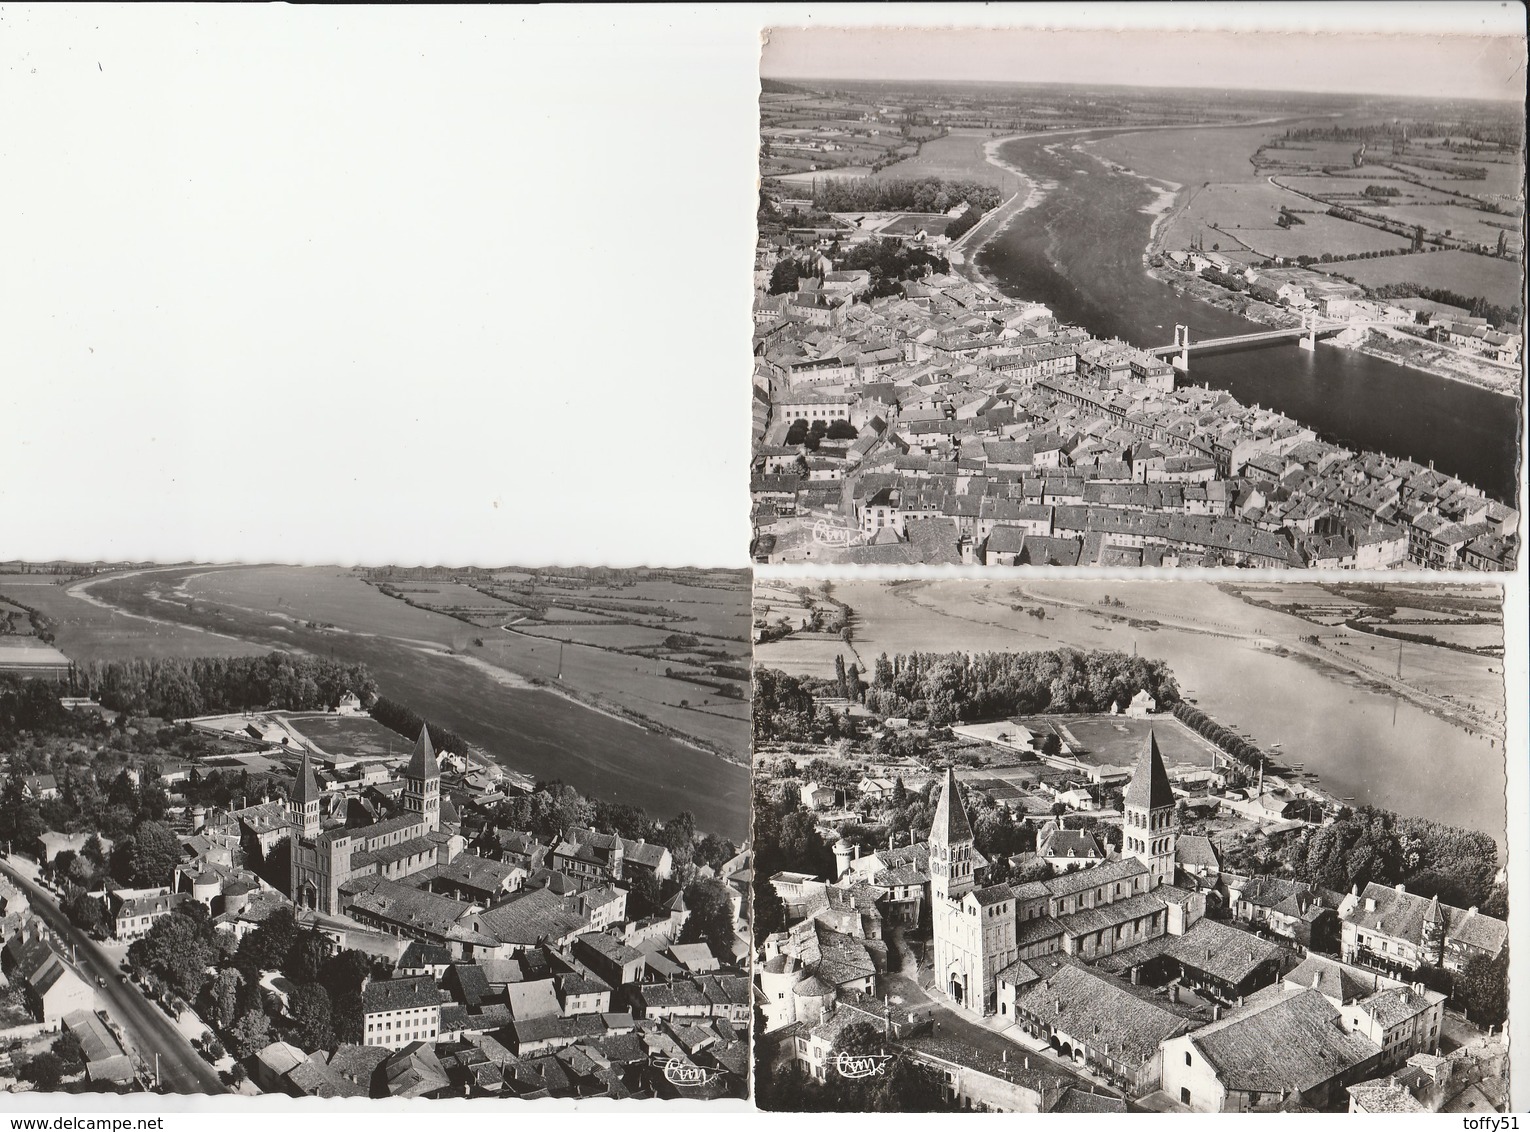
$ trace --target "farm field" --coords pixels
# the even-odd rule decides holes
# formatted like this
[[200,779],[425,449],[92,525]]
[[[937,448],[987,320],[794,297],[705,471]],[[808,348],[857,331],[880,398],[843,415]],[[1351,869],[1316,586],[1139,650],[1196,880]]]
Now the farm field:
[[[1170,248],[1190,247],[1199,243],[1208,248],[1223,240],[1223,232],[1246,243],[1255,240],[1255,233],[1285,234],[1276,224],[1281,208],[1303,209],[1312,207],[1312,202],[1264,182],[1214,184],[1208,187],[1188,190],[1185,206],[1174,212],[1161,229],[1159,239],[1163,246]],[[1224,242],[1223,251],[1229,250]]]
[[1507,307],[1521,303],[1521,266],[1512,260],[1484,256],[1457,250],[1443,250],[1434,252],[1395,256],[1325,265],[1314,265],[1315,269],[1344,274],[1363,286],[1379,286],[1391,283],[1412,282],[1424,287],[1443,289],[1468,297],[1480,297],[1495,305]]
[[[1454,199],[1448,194],[1404,180],[1393,171],[1380,169],[1373,171],[1378,175],[1354,177],[1312,175],[1282,175],[1277,179],[1280,184],[1298,192],[1335,202],[1363,207],[1391,204],[1445,204]],[[1396,189],[1399,196],[1374,199],[1365,195],[1365,189],[1374,186]]]
[[[55,646],[70,659],[80,662],[123,660],[144,657],[244,656],[262,654],[271,650],[239,639],[147,617],[136,617],[92,603],[78,595],[82,582],[66,586],[28,582],[15,585],[10,596],[37,609],[54,624]],[[0,594],[4,594],[18,579],[0,577]],[[92,594],[109,579],[104,577],[85,594]]]
[[[740,759],[748,756],[747,699],[730,700],[706,686],[664,676],[665,668],[682,671],[686,668],[670,660],[631,655],[575,644],[563,648],[561,660],[563,679],[559,681],[560,652],[558,640],[502,630],[484,634],[482,648],[473,648],[472,657],[523,679],[594,694],[600,701],[632,711],[683,734],[706,741]],[[726,719],[694,709],[701,708],[730,715]],[[708,676],[717,683],[733,683]],[[745,697],[748,689],[736,684]]]
[[659,649],[671,634],[667,629],[651,628],[635,625],[587,625],[539,626],[534,622],[527,622],[516,626],[518,630],[529,635],[586,644],[612,650]]
[[1499,233],[1505,231],[1505,226],[1510,230],[1518,228],[1513,218],[1493,215],[1462,205],[1399,205],[1374,208],[1370,211],[1408,225],[1422,224],[1429,233],[1449,233],[1451,239],[1464,239],[1491,247],[1495,246]]
[[1300,218],[1305,222],[1287,229],[1272,227],[1267,229],[1234,231],[1223,229],[1223,235],[1233,237],[1262,255],[1289,258],[1305,255],[1317,257],[1325,253],[1345,255],[1363,252],[1393,250],[1409,246],[1409,239],[1361,224],[1343,220],[1323,214],[1308,213]]
[[1516,162],[1469,159],[1459,162],[1452,161],[1445,154],[1425,153],[1426,160],[1466,165],[1484,169],[1486,175],[1481,179],[1467,179],[1444,172],[1409,165],[1405,158],[1394,163],[1428,184],[1464,193],[1483,199],[1512,199],[1518,196],[1524,185],[1524,168]]
[[984,152],[984,144],[996,136],[994,132],[977,130],[957,130],[944,137],[932,138],[924,142],[918,154],[886,167],[874,176],[879,180],[913,180],[931,176],[954,180],[976,180],[999,187],[1007,196],[1017,190],[1019,183],[1015,176],[988,162]]
[[1441,642],[1476,649],[1502,649],[1504,637],[1502,627],[1497,625],[1483,625],[1436,623],[1414,625],[1393,620],[1386,624],[1395,631],[1426,636]]
[[[235,598],[245,607],[272,606],[295,617],[336,624],[343,629],[436,644],[525,680],[555,681],[558,670],[557,639],[588,642],[592,646],[565,649],[563,686],[575,693],[630,711],[742,758],[748,741],[739,723],[680,707],[680,701],[723,700],[713,689],[663,676],[665,666],[685,668],[670,659],[653,660],[602,650],[658,646],[673,632],[705,632],[710,628],[735,627],[736,639],[724,643],[702,638],[708,647],[725,644],[741,665],[748,654],[744,591],[682,584],[658,575],[627,584],[609,584],[572,577],[538,576],[537,600],[642,607],[652,610],[646,614],[609,610],[594,615],[605,621],[646,620],[657,626],[609,624],[541,625],[532,620],[516,627],[528,633],[509,634],[498,628],[520,616],[516,608],[505,604],[505,615],[475,628],[445,614],[404,604],[347,571],[308,569],[298,577],[273,574],[235,578],[255,571],[221,572],[187,580],[188,593]],[[491,601],[463,583],[395,579],[389,581],[418,603],[471,597]],[[675,621],[672,629],[661,626],[677,609],[686,609],[696,621]],[[526,592],[512,581],[511,600]]]
[[487,617],[515,615],[518,611],[516,607],[489,596],[466,584],[454,583],[422,583],[393,586],[413,603],[436,610],[461,612],[476,618],[480,615]]

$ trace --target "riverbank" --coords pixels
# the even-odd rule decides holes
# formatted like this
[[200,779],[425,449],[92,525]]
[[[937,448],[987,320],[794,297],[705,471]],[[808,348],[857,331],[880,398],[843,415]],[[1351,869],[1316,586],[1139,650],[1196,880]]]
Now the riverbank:
[[946,256],[952,267],[965,277],[997,288],[997,281],[977,265],[977,257],[986,246],[1001,235],[1023,213],[1039,205],[1045,196],[1048,186],[1027,175],[1018,167],[1002,159],[998,152],[1000,146],[1009,141],[1037,135],[1022,134],[987,140],[983,146],[984,160],[1014,177],[1020,182],[1016,192],[952,245]]

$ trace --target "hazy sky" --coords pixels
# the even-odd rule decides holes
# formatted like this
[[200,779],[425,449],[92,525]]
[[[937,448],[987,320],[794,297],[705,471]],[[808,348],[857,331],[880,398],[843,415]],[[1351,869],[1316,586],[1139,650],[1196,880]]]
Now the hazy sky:
[[[938,79],[1234,88],[1524,100],[1525,91],[1525,39],[1519,36],[1198,31],[984,28],[810,28],[773,29],[762,56],[762,75],[779,78]],[[1373,5],[1377,13],[1391,6]]]

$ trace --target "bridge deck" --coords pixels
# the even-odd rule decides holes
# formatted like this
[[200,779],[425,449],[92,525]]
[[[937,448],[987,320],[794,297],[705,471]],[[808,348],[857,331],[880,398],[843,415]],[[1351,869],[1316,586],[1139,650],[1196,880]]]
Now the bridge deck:
[[[1344,328],[1347,324],[1342,322],[1333,322],[1310,327],[1283,328],[1241,335],[1191,341],[1188,345],[1189,351],[1233,345],[1302,337],[1310,333],[1325,334]],[[1147,349],[1147,353],[1161,357],[1173,355],[1186,349],[1186,345],[1168,345]]]

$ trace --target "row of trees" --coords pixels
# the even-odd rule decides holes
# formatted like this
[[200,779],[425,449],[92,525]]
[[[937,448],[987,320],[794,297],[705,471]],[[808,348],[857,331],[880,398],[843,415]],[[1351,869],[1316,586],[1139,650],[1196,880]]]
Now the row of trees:
[[455,731],[428,721],[420,714],[401,702],[382,696],[376,696],[368,712],[375,720],[412,742],[418,739],[422,727],[427,729],[433,746],[437,752],[451,752],[464,755],[469,749],[469,744]]
[[171,719],[258,709],[305,711],[333,709],[348,691],[366,701],[377,690],[364,665],[343,663],[329,658],[274,652],[257,657],[143,658],[120,661],[95,661],[75,667],[70,681],[77,694],[89,695],[114,711]]
[[1178,703],[1178,689],[1164,663],[1115,651],[1062,648],[1052,651],[968,653],[911,653],[877,657],[869,684],[849,668],[832,680],[796,676],[760,667],[754,674],[753,723],[756,739],[801,739],[823,730],[815,698],[842,695],[859,702],[880,717],[906,717],[936,726],[1054,712],[1100,713],[1125,704],[1144,689],[1162,706]]
[[965,201],[971,206],[987,210],[997,206],[1002,200],[1001,190],[992,185],[973,180],[927,177],[918,179],[826,178],[814,183],[813,198],[815,207],[824,212],[896,212],[943,213]]
[[1183,723],[1245,766],[1258,767],[1263,754],[1258,747],[1250,743],[1235,732],[1218,723],[1204,712],[1187,702],[1181,701],[1173,705],[1173,714]]
[[960,216],[952,219],[945,227],[944,235],[949,238],[955,240],[969,231],[979,223],[986,213],[984,209],[974,204],[969,204],[968,209]]

